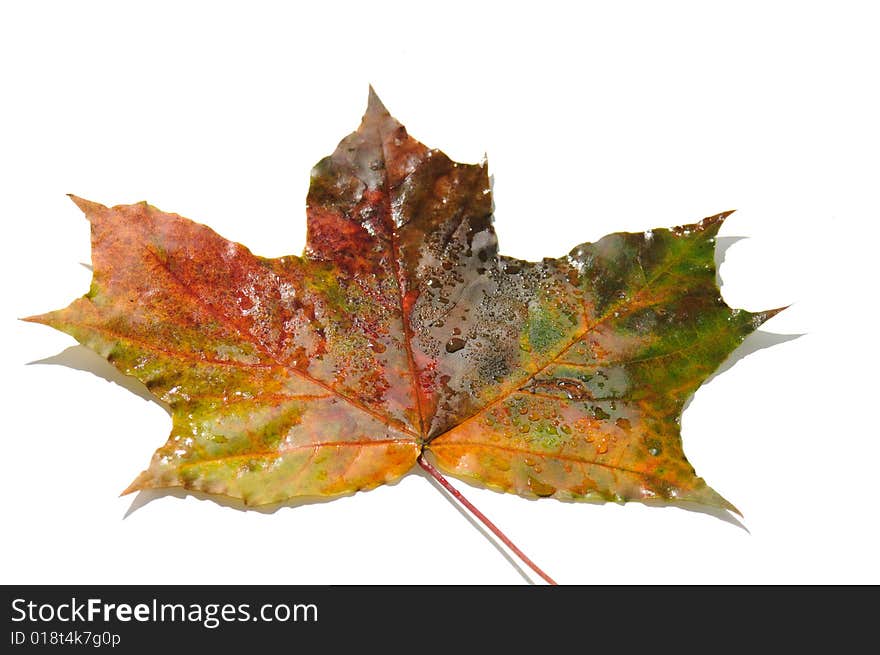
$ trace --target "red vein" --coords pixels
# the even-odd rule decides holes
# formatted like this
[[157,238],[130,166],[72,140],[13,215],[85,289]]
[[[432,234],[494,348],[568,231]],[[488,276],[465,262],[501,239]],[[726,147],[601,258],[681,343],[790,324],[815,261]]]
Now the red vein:
[[453,442],[445,442],[431,445],[432,451],[441,448],[466,447],[474,447],[499,450],[541,458],[549,458],[572,462],[583,465],[594,465],[609,469],[616,472],[622,472],[648,479],[663,480],[648,473],[598,461],[585,459],[581,457],[559,453],[544,453],[523,448],[517,448],[484,442],[464,441],[457,441]]
[[236,455],[232,455],[214,458],[208,458],[193,462],[186,462],[179,464],[180,468],[190,468],[206,464],[241,459],[269,458],[279,457],[298,450],[343,446],[348,447],[363,447],[393,444],[415,446],[412,440],[406,439],[383,439],[381,440],[362,440],[327,442],[320,442],[305,444],[301,444],[273,451],[261,451]]
[[566,396],[558,396],[551,394],[534,391],[530,389],[519,389],[510,393],[508,396],[519,395],[529,397],[536,397],[569,402],[586,402],[590,403],[597,402],[609,402],[617,400],[624,400],[628,398],[624,397],[602,398],[587,397],[583,398],[574,398]]
[[[536,376],[551,366],[555,365],[569,350],[582,341],[585,336],[612,318],[619,318],[628,316],[636,311],[656,306],[663,303],[664,299],[639,305],[638,300],[651,289],[647,285],[639,290],[631,300],[622,302],[613,306],[602,316],[593,323],[589,325],[572,340],[568,345],[563,348],[542,367],[534,372],[523,384],[529,382]],[[653,282],[662,277],[662,273],[654,278]]]
[[255,394],[238,396],[226,394],[181,394],[175,397],[175,400],[186,402],[211,401],[213,400],[222,401],[226,404],[230,404],[249,401],[262,400],[283,402],[300,400],[305,401],[329,398],[335,398],[336,396],[329,394],[322,395],[310,394],[293,395],[274,392],[261,392]]
[[285,486],[289,487],[294,486],[306,475],[310,466],[317,454],[320,446],[314,445],[312,450],[306,458],[299,470],[292,478],[288,478],[287,482]]
[[419,378],[412,350],[411,340],[414,335],[407,313],[404,308],[404,299],[405,279],[400,266],[397,242],[397,234],[392,216],[390,189],[387,185],[388,181],[387,161],[384,143],[381,132],[377,126],[376,133],[379,141],[386,187],[382,195],[385,212],[385,220],[391,224],[390,235],[391,256],[393,272],[398,286],[398,303],[404,334],[404,347],[410,372],[419,420],[419,430],[422,437],[426,434],[425,419],[420,390]]
[[365,450],[363,449],[359,449],[354,452],[354,456],[346,463],[345,467],[339,475],[339,479],[345,480],[353,468],[355,464],[360,458],[364,454]]
[[596,363],[584,364],[567,361],[554,360],[552,365],[557,366],[575,368],[587,370],[593,370],[599,367],[630,362],[622,361],[600,362]]
[[555,365],[568,366],[578,368],[589,369],[606,366],[635,364],[676,356],[700,346],[700,345],[712,335],[702,335],[686,346],[671,351],[629,360],[624,359],[599,361],[591,364],[581,364],[565,361],[556,361]]
[[556,585],[557,583],[539,567],[520,549],[493,523],[462,494],[433,466],[422,456],[420,455],[417,461],[422,468],[441,484],[441,486],[478,519],[527,565],[549,584]]
[[627,307],[624,317],[639,309],[653,306],[660,302],[643,305],[637,305],[638,299],[649,290],[654,283],[670,271],[672,267],[683,259],[698,242],[696,242],[677,256],[673,258],[659,271],[631,298],[612,306],[598,319],[593,323],[588,325],[573,338],[571,342],[556,353],[542,366],[518,382],[509,386],[507,390],[500,393],[498,397],[459,422],[453,429],[457,429],[466,423],[478,417],[496,405],[502,402],[518,391],[522,390],[524,386],[536,378],[540,373],[557,364],[559,359],[587,335],[610,318],[619,318],[621,308]]
[[127,341],[144,349],[172,357],[212,365],[226,366],[240,368],[285,369],[287,368],[279,364],[252,363],[235,360],[216,360],[183,351],[172,351],[161,347],[153,343],[101,326],[89,324],[82,324],[88,329],[96,332],[103,333],[122,341]]
[[196,304],[200,305],[220,323],[225,324],[232,328],[244,342],[255,346],[280,367],[321,387],[364,412],[372,416],[384,424],[389,425],[416,438],[421,438],[403,424],[379,413],[353,398],[341,392],[335,388],[280,360],[258,339],[249,340],[244,334],[245,330],[227,315],[219,313],[216,309],[193,291],[173,273],[167,263],[162,261],[152,249],[148,248],[146,250],[167,274]]

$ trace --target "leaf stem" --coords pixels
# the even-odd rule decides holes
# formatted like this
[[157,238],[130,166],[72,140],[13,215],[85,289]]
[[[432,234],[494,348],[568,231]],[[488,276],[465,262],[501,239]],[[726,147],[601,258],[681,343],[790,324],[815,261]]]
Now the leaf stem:
[[421,455],[417,458],[419,465],[428,473],[441,484],[444,489],[448,492],[474,516],[479,520],[515,554],[528,566],[550,585],[557,585],[557,583],[520,550],[509,538],[451,484],[440,472]]

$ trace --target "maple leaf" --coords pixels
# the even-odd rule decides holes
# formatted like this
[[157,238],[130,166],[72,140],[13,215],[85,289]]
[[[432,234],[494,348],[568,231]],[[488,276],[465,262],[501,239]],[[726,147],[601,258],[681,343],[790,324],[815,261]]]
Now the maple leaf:
[[397,480],[417,464],[496,489],[525,496],[598,501],[685,501],[736,510],[694,473],[681,448],[680,415],[688,398],[746,336],[779,310],[754,313],[728,307],[719,295],[714,266],[715,237],[727,213],[684,226],[641,233],[618,233],[576,247],[565,256],[533,263],[499,255],[487,164],[460,164],[411,138],[372,92],[361,126],[313,168],[307,204],[307,245],[302,257],[262,258],[200,224],[142,203],[111,208],[72,196],[91,223],[94,277],[89,292],[66,308],[27,319],[65,331],[141,382],[170,407],[173,425],[170,437],[126,491],[178,487],[239,498],[249,504],[275,503],[299,496],[333,496]]

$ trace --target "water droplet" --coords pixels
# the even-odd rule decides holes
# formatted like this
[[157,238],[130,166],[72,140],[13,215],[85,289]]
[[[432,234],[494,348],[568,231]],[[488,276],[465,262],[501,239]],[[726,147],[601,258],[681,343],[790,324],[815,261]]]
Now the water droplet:
[[560,378],[555,381],[555,386],[564,392],[568,399],[575,400],[590,398],[591,395],[582,382],[578,380],[564,378]]
[[593,416],[598,420],[606,420],[610,418],[610,414],[609,414],[600,407],[595,405],[592,409]]
[[524,423],[519,426],[519,431],[524,434],[529,432],[530,431],[530,427],[528,424]]
[[520,407],[518,411],[520,415],[524,415],[528,413],[528,408],[524,405]]
[[426,281],[426,285],[430,288],[437,288],[443,285],[442,284],[441,282],[435,278],[430,278]]
[[544,483],[530,476],[528,477],[527,483],[530,490],[538,496],[541,497],[551,496],[556,492],[556,488],[550,485]]
[[608,452],[608,447],[607,443],[608,442],[602,441],[596,445],[596,449],[597,453],[602,454],[604,454]]
[[660,448],[655,446],[648,449],[649,453],[654,456],[658,456],[662,451]]
[[572,430],[570,426],[566,424],[563,424],[560,428],[563,433],[567,434],[571,434]]
[[446,341],[445,348],[448,353],[454,353],[460,350],[466,346],[466,342],[463,338],[454,337]]
[[386,351],[386,346],[380,342],[374,341],[370,342],[370,346],[373,351],[377,353],[382,353]]
[[461,332],[460,328],[456,327],[454,327],[453,330],[453,335],[460,335],[461,333]]

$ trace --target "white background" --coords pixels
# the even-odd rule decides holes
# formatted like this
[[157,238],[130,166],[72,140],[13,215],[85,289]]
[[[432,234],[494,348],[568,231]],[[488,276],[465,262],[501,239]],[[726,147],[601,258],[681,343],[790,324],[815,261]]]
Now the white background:
[[[73,193],[110,205],[143,200],[197,220],[267,257],[301,253],[305,230],[304,202],[311,166],[358,125],[370,83],[413,136],[461,161],[475,162],[486,152],[495,182],[496,222],[503,253],[529,259],[558,255],[610,232],[676,225],[736,207],[721,235],[750,237],[729,247],[721,271],[727,303],[753,310],[793,304],[761,331],[804,336],[752,353],[699,390],[683,418],[685,449],[700,476],[743,511],[743,528],[708,514],[679,509],[532,501],[457,484],[536,561],[563,583],[880,583],[877,493],[876,253],[880,140],[878,16],[868,3],[485,3],[444,1],[431,3],[188,3],[6,2],[0,10],[0,178],[4,237],[2,321],[3,398],[1,583],[523,583],[523,574],[420,473],[391,486],[328,502],[258,513],[184,495],[117,497],[167,437],[171,421],[160,406],[92,373],[60,365],[26,365],[74,346],[71,337],[15,318],[63,307],[89,288],[88,224],[64,194]],[[83,366],[102,371],[100,359],[74,351]]]

